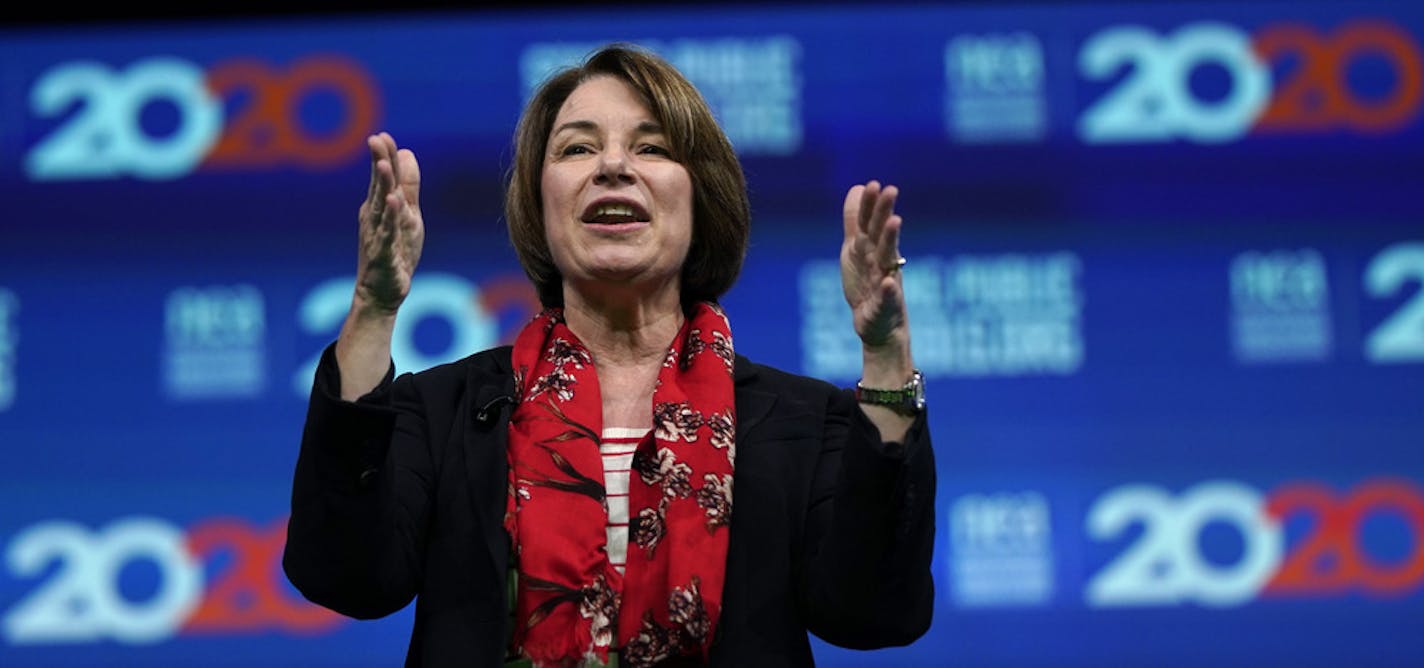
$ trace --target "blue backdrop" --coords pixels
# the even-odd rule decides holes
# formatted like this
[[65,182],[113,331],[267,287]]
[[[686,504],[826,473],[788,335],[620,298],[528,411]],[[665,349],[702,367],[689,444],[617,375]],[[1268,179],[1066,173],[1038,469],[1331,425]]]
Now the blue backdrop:
[[421,157],[427,252],[395,338],[397,367],[412,371],[506,341],[536,306],[501,226],[501,189],[514,122],[528,91],[553,69],[612,39],[640,42],[669,57],[701,88],[745,161],[755,214],[750,259],[726,302],[738,350],[761,361],[849,386],[860,362],[836,275],[841,200],[848,186],[874,177],[900,186],[914,355],[927,377],[938,468],[935,626],[913,646],[868,654],[815,645],[823,665],[1402,665],[1424,660],[1424,204],[1424,9],[1384,2],[869,5],[463,13],[50,27],[0,31],[0,444],[0,665],[397,665],[404,657],[411,611],[361,623],[304,604],[279,570],[285,513],[312,367],[346,312],[355,257],[355,215],[368,181],[364,135],[386,129]]

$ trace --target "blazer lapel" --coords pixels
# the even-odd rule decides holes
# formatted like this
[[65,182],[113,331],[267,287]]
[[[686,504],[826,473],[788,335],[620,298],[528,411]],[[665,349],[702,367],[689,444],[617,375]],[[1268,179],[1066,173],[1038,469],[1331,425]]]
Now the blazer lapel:
[[755,389],[757,373],[756,366],[747,358],[739,354],[735,358],[734,369],[736,420],[736,441],[740,450],[746,444],[746,437],[770,412],[776,401],[776,394]]
[[507,441],[509,416],[516,399],[513,375],[510,368],[508,351],[495,356],[494,369],[471,367],[466,380],[472,402],[465,408],[469,427],[464,430],[463,446],[470,498],[475,515],[481,524],[479,528],[496,570],[494,575],[501,584],[505,581],[508,565],[509,547],[503,519],[507,503],[508,483]]

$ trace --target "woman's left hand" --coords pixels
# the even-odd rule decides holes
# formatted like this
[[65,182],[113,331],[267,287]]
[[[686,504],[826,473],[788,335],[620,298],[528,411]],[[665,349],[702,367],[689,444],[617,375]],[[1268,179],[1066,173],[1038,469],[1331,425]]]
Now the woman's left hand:
[[854,328],[867,350],[886,348],[901,348],[898,352],[907,353],[908,341],[907,321],[898,247],[902,218],[893,211],[899,189],[892,185],[882,187],[880,183],[873,180],[866,184],[853,186],[845,197],[843,212],[845,235],[840,257],[844,293],[852,312]]

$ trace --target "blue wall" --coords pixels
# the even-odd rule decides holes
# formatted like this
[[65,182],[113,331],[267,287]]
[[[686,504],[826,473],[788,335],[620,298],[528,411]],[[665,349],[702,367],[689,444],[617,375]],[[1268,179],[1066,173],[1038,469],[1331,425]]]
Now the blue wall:
[[535,305],[499,221],[510,135],[527,90],[551,69],[610,39],[643,42],[669,57],[703,89],[745,161],[755,214],[752,250],[739,283],[726,299],[738,350],[762,362],[851,385],[860,360],[836,276],[842,194],[870,177],[900,185],[915,357],[927,376],[939,470],[935,625],[913,646],[866,655],[817,644],[824,665],[1400,665],[1424,659],[1424,343],[1424,11],[1377,3],[1158,3],[635,9],[136,24],[0,31],[0,551],[0,665],[394,665],[404,657],[411,610],[374,622],[349,621],[301,602],[278,566],[290,482],[314,357],[334,337],[351,295],[356,213],[368,178],[364,134],[386,129],[421,157],[428,248],[395,341],[399,370],[415,370],[508,340]]

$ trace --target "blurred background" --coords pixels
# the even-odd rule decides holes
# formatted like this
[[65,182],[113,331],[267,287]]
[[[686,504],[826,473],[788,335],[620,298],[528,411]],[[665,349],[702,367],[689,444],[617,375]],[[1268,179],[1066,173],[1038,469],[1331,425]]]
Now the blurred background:
[[851,386],[860,360],[837,278],[841,200],[848,186],[873,178],[900,186],[915,359],[927,377],[938,469],[935,626],[913,646],[865,654],[816,643],[817,662],[829,666],[1388,666],[1424,664],[1424,120],[1424,6],[1405,2],[984,2],[787,4],[409,5],[404,8],[246,5],[241,12],[49,7],[0,27],[0,593],[0,666],[399,665],[405,652],[414,606],[383,620],[355,622],[303,603],[279,569],[290,484],[313,366],[346,314],[354,268],[356,211],[369,179],[363,137],[386,129],[421,158],[427,252],[395,335],[396,366],[410,372],[507,341],[537,306],[501,227],[502,185],[512,131],[525,96],[544,76],[610,40],[636,41],[665,55],[702,89],[745,162],[754,210],[752,249],[738,286],[725,298],[738,350],[758,361]]

